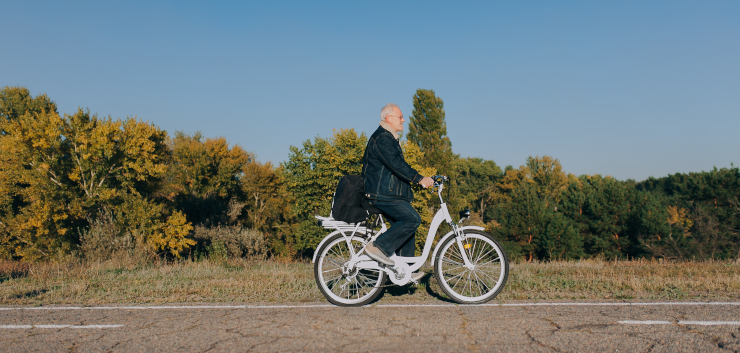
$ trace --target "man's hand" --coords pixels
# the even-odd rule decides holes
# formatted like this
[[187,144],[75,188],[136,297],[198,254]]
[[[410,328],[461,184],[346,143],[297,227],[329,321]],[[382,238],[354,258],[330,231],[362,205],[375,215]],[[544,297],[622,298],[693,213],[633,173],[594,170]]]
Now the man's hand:
[[421,187],[427,188],[432,186],[434,182],[432,178],[428,177],[424,177],[420,182],[419,184],[423,186]]

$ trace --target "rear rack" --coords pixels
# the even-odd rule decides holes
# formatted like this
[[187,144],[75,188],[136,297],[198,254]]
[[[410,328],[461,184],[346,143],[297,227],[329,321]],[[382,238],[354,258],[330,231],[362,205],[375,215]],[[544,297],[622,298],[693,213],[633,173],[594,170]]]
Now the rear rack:
[[360,227],[365,225],[365,221],[357,223],[347,223],[342,221],[336,220],[332,216],[324,217],[316,215],[314,216],[317,220],[317,225],[322,227],[326,229],[333,229],[352,230],[356,228],[356,227]]
[[[330,215],[329,217],[325,217],[316,215],[314,216],[317,220],[317,225],[322,227],[326,229],[337,230],[342,232],[349,231],[354,234],[359,228],[368,226],[366,221],[355,223],[347,223],[342,221],[336,220]],[[378,217],[370,228],[373,228],[379,226],[380,224],[381,230],[374,234],[379,234],[388,230],[383,219],[382,215],[378,215]]]

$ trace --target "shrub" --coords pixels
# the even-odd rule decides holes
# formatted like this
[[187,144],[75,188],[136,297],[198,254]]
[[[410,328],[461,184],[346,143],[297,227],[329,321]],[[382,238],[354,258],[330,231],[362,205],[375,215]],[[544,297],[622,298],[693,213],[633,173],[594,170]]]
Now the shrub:
[[109,212],[104,211],[96,218],[90,221],[90,226],[86,229],[79,231],[80,235],[80,250],[83,256],[89,260],[109,260],[117,253],[131,251],[134,247],[133,237],[128,232],[124,233],[117,227],[113,218]]
[[30,265],[26,262],[12,261],[0,260],[0,283],[10,279],[24,277],[28,275],[30,269]]
[[239,226],[227,226],[219,225],[215,227],[206,227],[201,225],[194,228],[194,239],[205,246],[211,257],[221,257],[222,249],[224,246],[228,257],[236,258],[241,257],[264,257],[267,253],[268,245],[263,234],[257,230],[246,228]]

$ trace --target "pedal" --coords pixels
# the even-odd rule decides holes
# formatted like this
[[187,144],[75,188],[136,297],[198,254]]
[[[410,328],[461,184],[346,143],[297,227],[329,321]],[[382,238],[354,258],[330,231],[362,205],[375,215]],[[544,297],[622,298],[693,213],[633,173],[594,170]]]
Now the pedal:
[[397,268],[395,267],[388,266],[379,263],[379,265],[381,268],[390,270],[394,274],[397,279],[404,278],[402,277],[406,274],[402,272],[399,272]]

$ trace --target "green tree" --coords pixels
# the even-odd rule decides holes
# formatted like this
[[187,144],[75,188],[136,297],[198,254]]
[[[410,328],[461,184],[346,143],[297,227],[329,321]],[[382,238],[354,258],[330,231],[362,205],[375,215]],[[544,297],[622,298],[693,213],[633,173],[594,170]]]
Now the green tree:
[[451,176],[452,168],[452,164],[455,157],[452,152],[451,142],[447,134],[444,106],[442,99],[436,96],[434,90],[418,89],[413,98],[413,109],[412,113],[409,117],[409,131],[406,137],[412,143],[418,146],[424,155],[424,158],[421,164],[426,167],[431,167],[436,169],[440,173]]
[[316,137],[312,143],[310,139],[305,141],[301,149],[291,145],[289,159],[282,164],[286,178],[286,185],[293,211],[299,223],[294,227],[292,240],[297,250],[304,253],[314,249],[327,233],[315,224],[314,215],[329,215],[331,206],[332,196],[341,177],[347,174],[360,175],[362,167],[362,158],[367,142],[367,138],[365,134],[358,135],[353,129],[343,129],[335,132],[331,138]]
[[[168,143],[172,152],[172,157],[166,172],[166,181],[160,193],[174,204],[174,207],[184,211],[188,219],[198,224],[211,225],[233,223],[237,217],[229,217],[229,206],[232,199],[236,202],[231,203],[232,208],[241,208],[239,203],[243,201],[244,196],[241,192],[241,179],[246,165],[254,160],[254,156],[237,145],[230,147],[225,138],[204,138],[199,131],[191,136],[178,131]],[[240,214],[242,210],[238,209],[230,211]]]
[[454,177],[457,182],[460,194],[465,201],[470,205],[471,211],[477,213],[483,222],[488,221],[483,217],[486,213],[486,208],[494,202],[500,194],[498,183],[503,176],[502,170],[494,161],[468,157],[455,160],[455,168],[456,172]]
[[687,210],[686,218],[691,221],[691,226],[686,229],[675,228],[661,236],[656,235],[644,239],[646,244],[656,256],[681,259],[686,258],[719,258],[726,259],[733,258],[740,259],[740,216],[738,198],[740,194],[740,169],[734,167],[715,169],[706,172],[686,173],[678,173],[661,178],[650,178],[636,185],[636,189],[648,191],[663,203],[664,222],[670,218],[667,212],[669,207]]
[[514,189],[505,203],[497,205],[496,210],[497,226],[490,226],[489,231],[503,239],[513,258],[523,257],[528,261],[535,259],[560,259],[579,258],[584,256],[583,247],[583,238],[579,232],[577,226],[561,212],[557,212],[538,192],[538,184],[522,181],[519,186]]

